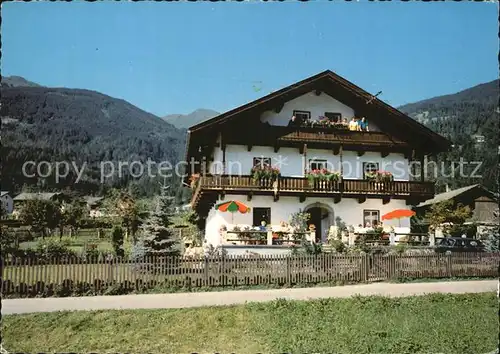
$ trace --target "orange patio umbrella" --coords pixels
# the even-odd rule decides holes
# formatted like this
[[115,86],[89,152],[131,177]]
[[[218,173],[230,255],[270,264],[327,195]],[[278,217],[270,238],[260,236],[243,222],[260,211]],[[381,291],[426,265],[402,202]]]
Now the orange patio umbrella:
[[250,207],[238,201],[226,201],[215,206],[215,209],[224,212],[231,212],[232,216],[232,223],[233,221],[235,212],[246,213],[250,212]]
[[407,209],[397,209],[385,214],[382,216],[382,220],[387,220],[398,219],[399,225],[400,228],[401,226],[401,221],[400,223],[401,218],[405,218],[414,216],[416,214],[414,211]]

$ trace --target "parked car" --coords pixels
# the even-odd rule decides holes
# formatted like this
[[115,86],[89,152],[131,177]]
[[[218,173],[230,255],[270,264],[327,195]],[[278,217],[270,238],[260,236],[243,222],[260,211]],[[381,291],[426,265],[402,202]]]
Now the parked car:
[[484,245],[478,240],[470,238],[452,237],[448,237],[440,240],[440,242],[436,244],[435,249],[436,252],[449,254],[453,252],[484,252]]

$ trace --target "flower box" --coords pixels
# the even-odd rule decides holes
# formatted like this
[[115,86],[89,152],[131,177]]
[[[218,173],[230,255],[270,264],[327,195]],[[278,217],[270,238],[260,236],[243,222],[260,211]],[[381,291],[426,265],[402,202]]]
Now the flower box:
[[341,176],[340,172],[332,171],[330,171],[326,169],[322,169],[320,170],[313,170],[306,174],[306,177],[310,183],[313,183],[319,181],[332,182],[339,181],[341,180]]
[[349,130],[348,125],[341,122],[333,122],[331,121],[326,117],[319,116],[319,120],[309,120],[301,123],[300,125],[301,127],[318,128],[327,128],[333,130],[342,130],[347,131]]
[[256,166],[252,168],[250,173],[255,181],[259,181],[263,179],[275,181],[277,179],[280,174],[280,170],[278,168],[269,166]]
[[378,171],[369,173],[371,172],[365,174],[365,178],[370,181],[381,182],[390,182],[394,180],[392,173],[385,171]]

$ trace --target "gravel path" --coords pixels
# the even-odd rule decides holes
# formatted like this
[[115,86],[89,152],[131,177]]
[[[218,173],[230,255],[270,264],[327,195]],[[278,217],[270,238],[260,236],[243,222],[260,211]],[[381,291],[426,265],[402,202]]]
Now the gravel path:
[[341,298],[350,297],[357,294],[365,296],[376,295],[395,297],[418,295],[429,293],[472,293],[497,291],[498,281],[494,280],[476,281],[438,282],[400,284],[382,283],[329,287],[282,289],[258,290],[246,290],[210,292],[132,295],[53,298],[9,299],[2,301],[2,315],[41,312],[48,312],[82,310],[127,309],[152,309],[181,308],[243,304],[247,302],[261,302],[270,301],[280,298],[295,300],[303,300],[325,298]]

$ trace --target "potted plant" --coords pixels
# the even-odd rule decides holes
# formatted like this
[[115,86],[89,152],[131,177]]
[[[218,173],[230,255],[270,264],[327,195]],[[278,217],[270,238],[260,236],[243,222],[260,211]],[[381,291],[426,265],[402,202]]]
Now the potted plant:
[[327,186],[327,182],[335,182],[340,181],[341,177],[341,173],[334,171],[330,171],[326,169],[319,170],[313,170],[306,174],[306,177],[311,185],[316,187],[324,188]]
[[258,181],[263,182],[273,182],[278,178],[280,174],[280,170],[276,167],[269,166],[265,166],[257,165],[259,166],[254,166],[251,170],[250,174],[252,175],[254,181]]
[[378,171],[377,174],[377,182],[390,182],[394,180],[394,178],[391,172],[385,171]]
[[374,172],[366,172],[365,174],[365,178],[370,181],[383,182],[389,182],[394,180],[392,173],[387,171],[378,171]]
[[369,181],[375,181],[377,178],[377,173],[375,172],[366,172],[365,175],[365,179]]

